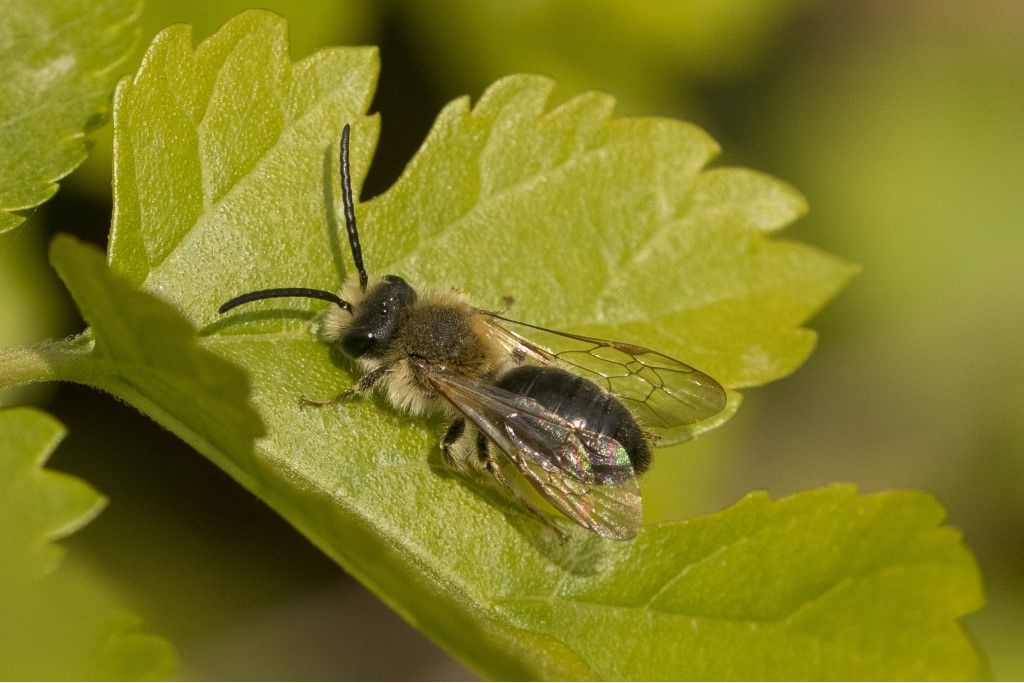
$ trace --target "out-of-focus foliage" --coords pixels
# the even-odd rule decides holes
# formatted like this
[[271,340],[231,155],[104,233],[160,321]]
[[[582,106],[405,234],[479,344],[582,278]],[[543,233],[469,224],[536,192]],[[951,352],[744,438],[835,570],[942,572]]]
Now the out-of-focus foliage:
[[615,94],[629,113],[651,113],[685,101],[692,103],[694,86],[744,70],[765,53],[782,25],[809,2],[805,0],[651,0],[639,3],[628,0],[594,0],[584,6],[562,0],[537,0],[515,4],[502,0],[452,0],[440,3],[424,0],[396,3],[414,41],[435,66],[430,72],[442,94],[474,93],[504,73],[529,71],[552,76],[565,94],[598,88]]
[[0,411],[0,567],[0,614],[4,615],[0,636],[0,678],[7,680],[51,680],[158,679],[171,675],[176,660],[171,646],[163,639],[140,632],[138,618],[119,610],[119,601],[102,581],[75,567],[62,567],[63,549],[54,543],[88,523],[105,505],[103,497],[79,479],[41,468],[64,434],[60,425],[41,412],[20,408]]
[[[58,335],[68,330],[66,300],[45,260],[45,237],[38,225],[11,232],[25,217],[11,211],[33,208],[57,192],[56,182],[86,159],[87,142],[84,134],[102,122],[109,108],[110,92],[138,37],[138,0],[51,2],[43,0],[7,0],[0,11],[0,216],[0,348]],[[34,388],[0,392],[0,404],[14,404],[37,399],[46,394]]]
[[[0,349],[21,344],[28,344],[50,337],[58,337],[71,332],[71,318],[69,301],[56,276],[46,262],[46,242],[48,236],[43,228],[45,222],[39,217],[33,217],[19,229],[0,234],[0,310]],[[18,405],[40,400],[49,393],[39,384],[0,391],[0,406]]]
[[21,223],[24,217],[9,212],[35,207],[57,192],[56,181],[72,171],[85,157],[85,132],[102,120],[102,114],[108,109],[110,91],[118,75],[118,66],[124,62],[137,37],[138,0],[76,1],[6,0],[0,6],[0,198],[0,234]]

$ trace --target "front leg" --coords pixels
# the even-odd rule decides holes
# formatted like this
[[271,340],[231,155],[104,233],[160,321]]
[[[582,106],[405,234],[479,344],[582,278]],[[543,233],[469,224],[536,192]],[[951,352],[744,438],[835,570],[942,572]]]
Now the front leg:
[[355,384],[332,398],[323,402],[314,401],[303,396],[298,399],[300,407],[311,407],[322,408],[329,407],[351,398],[369,393],[390,369],[391,364],[380,366],[363,375]]

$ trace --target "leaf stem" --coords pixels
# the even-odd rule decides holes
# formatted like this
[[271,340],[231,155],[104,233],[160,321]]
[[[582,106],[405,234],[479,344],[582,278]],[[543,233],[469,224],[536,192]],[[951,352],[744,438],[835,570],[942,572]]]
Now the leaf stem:
[[0,349],[0,390],[36,382],[67,380],[75,381],[80,374],[78,366],[92,347],[90,335],[86,334],[62,340],[48,340],[32,346],[18,346]]

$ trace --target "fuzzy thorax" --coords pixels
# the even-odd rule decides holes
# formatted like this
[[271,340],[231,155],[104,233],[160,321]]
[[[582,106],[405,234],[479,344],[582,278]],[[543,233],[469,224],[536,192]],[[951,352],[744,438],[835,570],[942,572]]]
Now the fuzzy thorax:
[[[489,336],[487,322],[463,293],[452,290],[423,289],[419,292],[415,300],[403,308],[391,336],[369,352],[355,359],[362,371],[367,374],[383,366],[387,368],[384,375],[376,384],[392,406],[413,416],[437,412],[453,414],[451,407],[431,388],[419,366],[426,366],[431,371],[446,371],[487,382],[508,367],[511,361],[508,352]],[[339,295],[352,306],[351,312],[332,304],[325,313],[321,325],[321,335],[327,342],[338,343],[359,317],[367,297],[382,281],[381,277],[371,278],[364,293],[356,277],[350,277]]]

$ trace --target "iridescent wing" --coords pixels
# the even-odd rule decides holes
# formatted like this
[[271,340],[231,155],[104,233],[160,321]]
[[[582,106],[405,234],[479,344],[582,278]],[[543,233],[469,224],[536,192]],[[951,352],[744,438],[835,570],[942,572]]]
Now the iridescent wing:
[[526,362],[561,366],[594,382],[619,398],[646,430],[656,436],[658,445],[667,445],[687,440],[694,433],[690,427],[723,411],[727,404],[727,396],[722,386],[710,376],[688,365],[663,354],[638,345],[561,332],[509,319],[495,313],[481,310],[489,324],[489,332],[513,357]]
[[434,389],[475,425],[549,503],[579,525],[609,539],[625,540],[635,537],[642,524],[642,506],[639,488],[630,459],[624,448],[613,438],[582,428],[547,410],[535,400],[449,372],[431,372],[426,376]]

